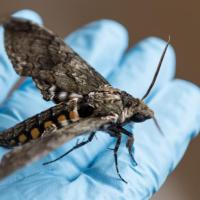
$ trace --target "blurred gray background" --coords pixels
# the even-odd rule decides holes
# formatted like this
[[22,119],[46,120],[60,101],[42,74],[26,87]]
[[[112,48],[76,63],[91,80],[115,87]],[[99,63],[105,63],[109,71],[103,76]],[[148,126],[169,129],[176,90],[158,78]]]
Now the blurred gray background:
[[[126,26],[129,32],[130,42],[130,47],[134,43],[147,36],[153,35],[167,39],[169,33],[172,39],[172,43],[176,51],[177,59],[177,70],[176,77],[186,79],[200,85],[200,61],[199,57],[200,33],[200,1],[196,0],[189,1],[181,0],[170,0],[166,1],[152,0],[145,1],[143,0],[138,1],[134,0],[103,0],[99,1],[85,0],[58,0],[54,1],[48,0],[0,0],[0,15],[1,17],[19,9],[28,8],[36,10],[43,18],[45,25],[59,34],[59,35],[64,36],[81,26],[91,21],[103,18],[107,18],[116,20]],[[156,200],[160,199],[165,200],[200,200],[200,170],[200,158],[199,154],[200,150],[200,137],[193,140],[182,161],[166,182],[161,189],[152,199]]]

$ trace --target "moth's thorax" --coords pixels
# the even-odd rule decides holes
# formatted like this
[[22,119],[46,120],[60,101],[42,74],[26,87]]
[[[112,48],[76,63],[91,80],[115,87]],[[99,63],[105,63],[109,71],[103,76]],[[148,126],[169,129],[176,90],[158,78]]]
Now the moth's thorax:
[[128,105],[130,101],[134,102],[134,98],[130,95],[118,89],[116,89],[108,85],[103,85],[105,86],[100,87],[97,91],[91,92],[88,94],[86,98],[87,104],[91,105],[94,109],[94,111],[93,115],[95,116],[99,116],[116,115],[118,116],[118,120],[117,121],[121,123],[122,122],[128,117],[130,116],[130,113],[128,109],[127,110],[127,105]]
[[94,108],[94,115],[105,116],[107,116],[108,114],[117,113],[119,116],[123,109],[123,105],[121,97],[121,91],[118,89],[112,88],[111,86],[107,85],[104,86],[99,88],[98,90],[94,92],[90,92],[87,96],[87,103],[93,106]]
[[87,104],[91,105],[94,109],[94,111],[93,115],[98,116],[105,116],[109,114],[112,115],[117,115],[118,117],[118,123],[123,123],[129,120],[131,120],[137,122],[144,121],[153,117],[154,113],[153,112],[142,100],[135,98],[129,94],[124,91],[122,91],[118,89],[113,88],[109,85],[105,85],[105,86],[94,92],[90,92],[87,96]]

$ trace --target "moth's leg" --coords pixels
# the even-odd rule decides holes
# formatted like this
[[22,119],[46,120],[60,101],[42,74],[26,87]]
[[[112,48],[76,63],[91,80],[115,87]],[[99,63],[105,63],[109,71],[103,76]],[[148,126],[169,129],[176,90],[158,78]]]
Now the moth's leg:
[[135,166],[137,166],[137,163],[133,155],[133,144],[134,140],[133,135],[129,137],[128,137],[126,145],[127,148],[133,164]]
[[127,148],[132,161],[135,167],[137,164],[137,163],[134,158],[133,153],[133,148],[134,138],[133,134],[122,127],[118,127],[120,131],[121,132],[126,135],[128,136],[127,142],[126,145]]
[[116,143],[114,149],[110,149],[113,150],[114,150],[114,157],[116,170],[119,177],[123,182],[127,183],[122,177],[119,171],[118,164],[118,151],[121,141],[121,135],[120,133],[121,131],[118,126],[113,125],[113,126],[108,127],[107,131],[108,131],[111,136],[117,138]]
[[124,180],[121,175],[119,171],[118,164],[118,154],[117,154],[121,141],[121,136],[122,135],[118,134],[117,139],[114,150],[114,154],[115,164],[116,170],[119,177],[123,182],[127,183],[128,182]]
[[43,165],[46,165],[54,162],[62,158],[74,150],[82,146],[83,146],[88,143],[91,142],[95,135],[95,132],[92,132],[89,136],[87,140],[85,141],[83,141],[77,144],[65,153],[57,158],[51,161],[43,163]]

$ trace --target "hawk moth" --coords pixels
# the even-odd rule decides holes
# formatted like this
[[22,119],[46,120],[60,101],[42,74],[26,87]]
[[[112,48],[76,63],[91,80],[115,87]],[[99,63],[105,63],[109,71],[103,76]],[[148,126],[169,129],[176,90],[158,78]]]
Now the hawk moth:
[[[74,136],[82,134],[90,133],[88,140],[82,142],[58,158],[45,164],[51,163],[63,157],[73,150],[86,144],[92,140],[95,134],[95,131],[101,129],[107,132],[111,136],[116,138],[116,144],[114,150],[114,154],[116,170],[118,175],[122,181],[126,182],[119,172],[117,154],[121,141],[121,134],[127,135],[127,141],[126,146],[132,161],[136,163],[132,154],[133,140],[133,134],[122,127],[129,122],[142,122],[148,119],[153,119],[158,129],[162,132],[154,116],[154,112],[142,101],[148,96],[156,80],[165,54],[170,41],[168,41],[162,54],[156,71],[151,84],[141,100],[132,96],[124,91],[112,87],[109,82],[105,79],[93,68],[68,46],[64,42],[61,38],[45,27],[36,24],[28,20],[11,17],[2,24],[5,30],[5,48],[16,72],[22,76],[30,76],[38,87],[44,99],[48,101],[51,100],[57,104],[55,106],[12,127],[4,131],[0,136],[0,146],[7,148],[11,148],[19,146],[3,157],[0,168],[4,169],[11,161],[15,157],[20,157],[24,160],[19,164],[13,164],[11,171],[16,169],[32,160],[41,156],[60,145],[59,138],[64,137],[63,142],[67,141],[67,137],[71,132]],[[31,153],[27,150],[31,147],[36,149],[35,153]],[[28,156],[24,156],[24,152],[28,152]]]

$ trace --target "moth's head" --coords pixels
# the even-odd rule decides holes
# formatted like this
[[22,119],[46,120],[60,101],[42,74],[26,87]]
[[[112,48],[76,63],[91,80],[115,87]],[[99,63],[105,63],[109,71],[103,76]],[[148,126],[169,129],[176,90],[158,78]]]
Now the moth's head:
[[136,122],[142,122],[148,119],[150,119],[154,117],[154,113],[153,110],[150,109],[142,100],[136,99],[138,103],[137,102],[137,106],[135,106],[133,114],[131,117],[131,121]]
[[153,118],[154,114],[153,110],[150,109],[143,101],[144,100],[137,99],[133,97],[127,93],[123,91],[122,93],[123,105],[124,106],[123,111],[123,118],[126,119],[124,120],[129,119],[134,122],[142,122],[148,119],[149,119]]

